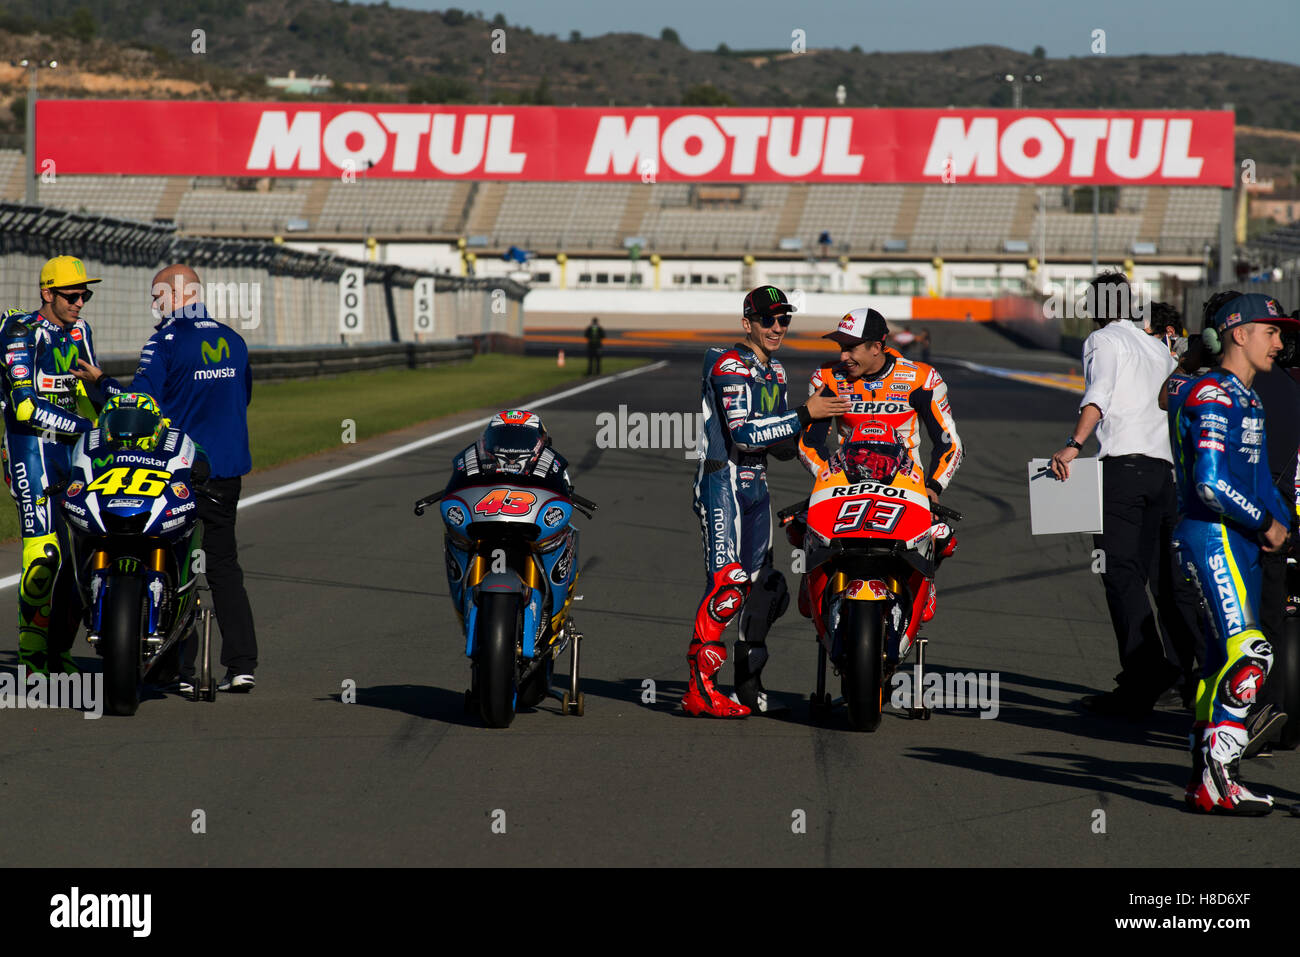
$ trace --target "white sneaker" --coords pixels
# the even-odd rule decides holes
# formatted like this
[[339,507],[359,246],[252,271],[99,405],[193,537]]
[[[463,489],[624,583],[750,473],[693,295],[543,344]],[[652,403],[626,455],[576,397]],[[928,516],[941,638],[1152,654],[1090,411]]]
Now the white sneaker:
[[247,693],[252,691],[255,686],[255,677],[251,674],[238,674],[236,675],[227,675],[220,683],[217,688],[218,691],[225,692]]

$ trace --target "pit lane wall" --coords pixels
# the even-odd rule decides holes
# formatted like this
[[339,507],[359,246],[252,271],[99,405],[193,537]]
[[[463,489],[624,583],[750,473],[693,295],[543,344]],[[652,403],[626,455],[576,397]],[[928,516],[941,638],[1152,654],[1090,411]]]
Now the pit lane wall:
[[[188,263],[198,272],[210,314],[238,330],[254,350],[278,348],[356,347],[472,339],[480,346],[522,341],[525,288],[510,279],[438,275],[403,266],[350,259],[327,253],[300,251],[276,242],[179,237],[171,223],[144,223],[13,203],[0,203],[0,310],[13,305],[29,311],[39,306],[38,276],[44,261],[59,254],[81,257],[90,276],[102,279],[82,314],[92,325],[97,349],[102,356],[136,356],[157,323],[150,310],[152,277],[161,266],[176,262]],[[362,269],[361,330],[354,334],[341,334],[341,282],[348,268]],[[415,333],[417,280],[432,279],[432,332]],[[406,362],[399,348],[395,362]]]
[[992,301],[991,306],[993,324],[1002,331],[1023,344],[1052,351],[1070,351],[1070,343],[1065,340],[1062,319],[1048,315],[1039,299],[1023,296],[1004,296]]

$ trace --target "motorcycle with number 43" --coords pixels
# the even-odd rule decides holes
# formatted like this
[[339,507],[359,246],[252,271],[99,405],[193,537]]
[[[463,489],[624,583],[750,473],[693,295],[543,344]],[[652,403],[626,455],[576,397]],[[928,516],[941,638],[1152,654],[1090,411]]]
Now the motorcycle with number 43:
[[[961,513],[929,500],[920,468],[913,464],[906,448],[888,424],[871,421],[860,424],[816,477],[811,497],[777,513],[791,543],[803,548],[807,570],[799,594],[800,612],[816,624],[819,646],[816,689],[810,698],[813,719],[824,720],[838,703],[846,705],[850,726],[859,731],[876,731],[883,711],[883,691],[896,670],[912,651],[920,624],[933,615],[936,541],[949,553],[955,544],[950,525],[962,519]],[[826,690],[827,660],[841,679],[842,699],[833,702]],[[929,717],[925,708],[914,708],[915,717]]]
[[[88,640],[103,659],[105,712],[116,715],[134,715],[139,705],[139,686],[143,681],[172,679],[179,659],[180,642],[194,629],[197,611],[197,571],[201,570],[202,523],[197,521],[195,481],[206,478],[207,463],[183,432],[164,426],[156,409],[118,405],[100,416],[99,427],[81,436],[75,448],[69,480],[61,491],[61,509],[70,531],[70,558],[84,606]],[[210,702],[216,697],[207,654],[200,656],[201,674],[196,686]],[[129,394],[121,399],[145,398]]]
[[[518,709],[535,706],[551,695],[561,700],[563,714],[584,715],[585,698],[580,689],[579,650],[582,637],[569,613],[578,576],[579,529],[570,524],[575,509],[591,519],[596,504],[567,489],[567,483],[537,480],[551,475],[554,453],[546,447],[516,474],[495,469],[483,453],[475,457],[475,476],[449,490],[431,495],[415,503],[415,515],[422,515],[427,507],[438,504],[446,530],[445,555],[452,597],[464,633],[466,654],[471,663],[471,688],[465,692],[466,712],[477,711],[489,727],[509,727]],[[569,688],[559,695],[552,690],[554,663],[567,648],[570,653]]]

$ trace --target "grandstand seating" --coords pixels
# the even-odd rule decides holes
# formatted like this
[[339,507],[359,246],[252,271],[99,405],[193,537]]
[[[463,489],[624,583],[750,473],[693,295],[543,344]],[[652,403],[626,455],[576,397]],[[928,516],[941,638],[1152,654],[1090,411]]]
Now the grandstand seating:
[[[482,235],[479,247],[496,250],[516,245],[545,254],[560,251],[623,254],[627,237],[639,237],[646,254],[816,252],[856,255],[1005,255],[1022,242],[1036,255],[1045,229],[1048,256],[1091,254],[1092,215],[1070,212],[1070,190],[1059,186],[939,184],[827,184],[551,183],[503,182],[475,185],[465,181],[276,179],[238,182],[212,177],[81,176],[64,176],[40,188],[43,204],[137,219],[174,218],[182,232],[264,236],[283,233],[291,220],[302,238],[357,237],[363,230],[386,239],[454,240],[470,231]],[[1133,243],[1154,243],[1160,255],[1200,257],[1205,245],[1217,242],[1221,197],[1217,188],[1122,187],[1114,211],[1099,218],[1100,252],[1109,257],[1133,255]],[[6,198],[23,198],[22,153],[0,150],[0,193]],[[829,250],[817,243],[823,231],[831,235]]]

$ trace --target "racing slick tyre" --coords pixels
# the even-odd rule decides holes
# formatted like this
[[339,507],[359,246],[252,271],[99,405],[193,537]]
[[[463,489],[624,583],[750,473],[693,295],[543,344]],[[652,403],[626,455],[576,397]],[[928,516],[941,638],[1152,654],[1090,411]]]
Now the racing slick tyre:
[[105,712],[113,715],[128,716],[136,714],[139,702],[139,684],[141,677],[141,644],[145,621],[145,594],[142,580],[134,576],[115,576],[107,581],[107,598],[99,641],[103,657]]
[[846,703],[851,727],[858,731],[876,731],[881,721],[883,667],[883,622],[878,602],[847,601],[840,619],[840,646],[845,652],[841,671],[842,693]]
[[516,694],[516,646],[522,627],[519,595],[506,593],[486,593],[478,610],[475,667],[477,675],[479,713],[488,727],[501,728],[509,727],[515,714]]
[[1300,743],[1300,617],[1288,616],[1285,620],[1282,640],[1274,649],[1274,661],[1267,682],[1277,681],[1276,707],[1288,715],[1275,743],[1276,748],[1294,751]]

